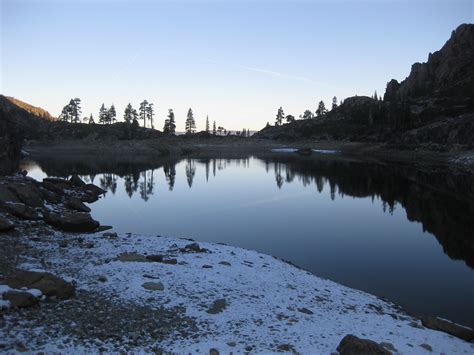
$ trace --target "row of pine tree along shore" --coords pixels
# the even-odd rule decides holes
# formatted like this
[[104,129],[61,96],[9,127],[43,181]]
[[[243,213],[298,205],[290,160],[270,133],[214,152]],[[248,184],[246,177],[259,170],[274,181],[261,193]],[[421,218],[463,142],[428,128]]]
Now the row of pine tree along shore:
[[[130,103],[125,107],[123,118],[125,123],[129,124],[135,127],[140,127],[139,122],[143,122],[143,127],[147,128],[147,121],[151,129],[154,129],[154,113],[153,104],[144,99],[140,104],[138,111],[132,107]],[[81,123],[81,101],[79,98],[74,98],[63,108],[59,117],[61,121],[73,123]],[[113,124],[117,122],[116,115],[116,110],[113,103],[108,109],[103,103],[99,111],[99,118],[98,123],[103,124]],[[318,106],[314,113],[310,110],[305,110],[303,114],[299,115],[299,119],[311,119],[323,117],[328,111],[325,106],[325,103],[321,100],[318,104]],[[176,126],[175,115],[172,109],[168,109],[168,114],[163,127],[163,132],[171,135],[176,133]],[[196,132],[196,123],[194,118],[192,109],[189,107],[185,123],[185,133],[192,134]],[[282,125],[284,120],[288,123],[294,122],[296,118],[292,115],[285,115],[282,106],[277,111],[275,125]],[[232,133],[221,126],[216,127],[216,123],[214,120],[212,130],[213,135],[229,135]],[[250,131],[244,128],[241,132],[235,132],[238,136],[250,137]],[[342,100],[339,104],[335,95],[332,100],[332,110],[336,109],[342,102]],[[82,121],[91,124],[96,124],[91,113],[90,118],[84,117]],[[206,117],[205,132],[211,133],[208,115]],[[372,99],[379,100],[376,90]]]
[[[145,100],[140,103],[138,111],[129,103],[125,108],[123,118],[124,122],[131,125],[136,128],[140,126],[140,122],[143,122],[143,127],[147,128],[147,122],[149,122],[149,128],[154,129],[154,113],[153,104]],[[62,122],[96,124],[92,114],[88,117],[80,118],[82,113],[81,106],[81,100],[78,98],[74,98],[63,108],[59,118]],[[113,124],[117,122],[117,115],[115,107],[113,104],[108,108],[103,103],[99,109],[98,124]],[[163,133],[172,135],[176,133],[176,124],[174,110],[169,108],[167,117],[164,122]],[[185,123],[185,133],[192,134],[196,132],[196,124],[193,113],[192,108],[189,108]],[[221,126],[216,126],[216,122],[213,120],[212,135],[229,135],[232,133]],[[250,130],[245,128],[240,132],[238,131],[234,133],[239,136],[246,137],[250,137]],[[206,117],[205,132],[211,133],[208,115]]]
[[[322,118],[328,111],[323,100],[318,103],[318,106],[314,113],[310,110],[305,110],[303,114],[299,115],[299,118],[305,120],[307,119]],[[282,125],[285,119],[287,124],[295,121],[295,117],[292,115],[285,115],[282,107],[280,107],[277,112],[275,123],[275,125]],[[338,106],[337,96],[334,96],[332,100],[332,110],[336,108],[343,103],[341,100]],[[371,98],[375,100],[383,99],[379,98],[376,91]],[[266,124],[269,126],[269,123]]]

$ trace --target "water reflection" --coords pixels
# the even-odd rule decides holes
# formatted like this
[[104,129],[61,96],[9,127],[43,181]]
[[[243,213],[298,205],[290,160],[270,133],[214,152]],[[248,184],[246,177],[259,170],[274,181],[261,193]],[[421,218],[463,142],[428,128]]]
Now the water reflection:
[[[474,189],[472,175],[439,167],[376,163],[340,157],[323,157],[317,159],[286,154],[274,154],[249,157],[227,158],[207,157],[129,161],[99,158],[91,160],[57,157],[24,162],[24,166],[33,177],[41,178],[45,175],[67,177],[74,174],[107,190],[108,194],[92,206],[93,216],[105,224],[113,225],[117,231],[149,234],[156,233],[224,243],[253,249],[287,259],[320,275],[388,298],[420,313],[435,314],[474,325],[474,273]],[[450,259],[463,261],[468,267]],[[443,286],[446,292],[437,292]]]
[[[287,184],[298,182],[305,187],[315,186],[315,191],[320,194],[328,185],[331,201],[348,196],[356,198],[378,198],[382,201],[381,208],[392,215],[398,203],[406,212],[408,220],[421,222],[423,229],[435,235],[447,255],[454,259],[461,259],[474,269],[474,189],[471,175],[459,173],[453,174],[444,169],[429,167],[424,170],[407,165],[397,165],[377,164],[360,161],[325,158],[319,160],[282,156],[265,156],[255,159],[263,164],[267,173],[273,172],[276,186],[281,190]],[[102,166],[92,164],[88,166],[82,162],[74,167],[48,160],[38,162],[47,175],[67,177],[76,172],[81,178],[88,182],[95,183],[98,176],[98,185],[112,194],[116,193],[119,180],[123,183],[123,187],[130,199],[137,192],[143,201],[149,201],[155,190],[155,172],[162,168],[169,191],[173,191],[177,177],[176,165],[182,161],[168,159],[154,163],[153,168],[122,164],[105,167],[110,171],[112,167],[114,172],[104,172]],[[250,157],[236,159],[210,158],[188,158],[184,160],[185,167],[184,174],[188,186],[192,189],[197,169],[203,169],[207,183],[211,170],[213,178],[229,167],[250,168]]]

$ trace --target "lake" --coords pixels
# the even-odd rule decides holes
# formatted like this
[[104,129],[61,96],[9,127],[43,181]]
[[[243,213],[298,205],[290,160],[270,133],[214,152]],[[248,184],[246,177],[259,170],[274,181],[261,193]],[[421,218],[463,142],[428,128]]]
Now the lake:
[[30,176],[41,179],[47,176],[67,177],[78,173],[85,181],[95,183],[108,191],[105,197],[91,205],[93,217],[105,225],[112,225],[117,232],[192,238],[198,241],[218,242],[255,250],[285,259],[320,276],[385,298],[418,315],[436,315],[474,327],[474,189],[472,176],[440,167],[419,167],[359,161],[338,156],[300,157],[293,153],[269,154],[239,158],[204,158],[162,159],[149,164],[122,163],[116,159],[62,160],[58,158],[28,159],[22,163]]

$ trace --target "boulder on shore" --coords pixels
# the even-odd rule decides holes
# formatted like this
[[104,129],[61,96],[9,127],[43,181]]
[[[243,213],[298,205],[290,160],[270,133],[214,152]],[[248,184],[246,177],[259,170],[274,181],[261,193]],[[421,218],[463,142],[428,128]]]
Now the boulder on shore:
[[44,215],[45,222],[57,228],[65,231],[76,232],[90,232],[95,230],[99,226],[99,222],[94,220],[89,213],[79,212],[71,212],[67,211],[62,213],[47,211]]
[[45,272],[37,272],[22,270],[17,270],[17,271],[5,277],[1,282],[6,284],[12,288],[20,289],[24,287],[31,289],[31,288],[38,289],[45,295],[49,297],[55,297],[62,300],[67,299],[74,296],[75,292],[75,286],[52,274]]
[[388,355],[392,354],[392,353],[379,344],[371,340],[367,339],[362,339],[350,334],[344,337],[338,345],[337,350],[341,355]]
[[11,291],[4,292],[2,296],[3,300],[5,300],[9,301],[12,306],[18,308],[24,308],[33,306],[39,303],[39,302],[38,298],[37,298],[30,293],[21,291],[11,290]]
[[470,328],[453,323],[452,322],[435,317],[425,317],[421,319],[424,327],[436,330],[441,331],[462,339],[469,342],[474,340],[474,330]]

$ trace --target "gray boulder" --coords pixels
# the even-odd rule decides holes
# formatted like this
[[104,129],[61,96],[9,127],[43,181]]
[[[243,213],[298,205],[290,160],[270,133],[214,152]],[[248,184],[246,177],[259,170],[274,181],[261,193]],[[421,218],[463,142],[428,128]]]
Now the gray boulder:
[[470,328],[453,323],[452,322],[435,317],[425,317],[421,319],[424,327],[436,330],[441,331],[462,339],[469,342],[474,340],[474,330]]
[[341,341],[337,347],[337,351],[342,355],[388,355],[393,354],[379,344],[371,340],[367,339],[362,339],[357,337],[353,335],[346,335]]
[[4,210],[14,216],[22,219],[29,220],[37,220],[40,218],[38,212],[33,208],[24,204],[25,203],[15,202],[5,202],[7,203],[0,204],[0,208]]
[[39,289],[43,294],[49,297],[56,297],[59,299],[67,299],[74,296],[75,292],[75,287],[73,284],[69,283],[58,277],[46,272],[37,272],[22,270],[19,270],[5,277],[1,282],[6,284],[10,287],[19,289],[23,287]]
[[76,232],[90,232],[95,230],[99,226],[99,222],[94,220],[89,213],[79,212],[68,212],[59,213],[47,211],[44,216],[45,222],[57,228],[65,231]]
[[3,300],[8,300],[13,307],[18,308],[24,308],[31,307],[39,303],[39,300],[30,293],[26,292],[11,290],[13,291],[8,291],[4,293],[3,294],[2,296]]

